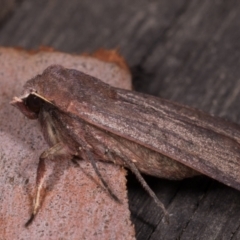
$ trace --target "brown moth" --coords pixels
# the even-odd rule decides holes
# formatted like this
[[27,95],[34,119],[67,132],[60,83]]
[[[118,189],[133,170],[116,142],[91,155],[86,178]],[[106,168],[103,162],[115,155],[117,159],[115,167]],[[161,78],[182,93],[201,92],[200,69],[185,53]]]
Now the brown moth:
[[41,203],[41,192],[45,174],[45,162],[49,160],[64,159],[74,160],[78,158],[90,161],[105,188],[114,199],[119,201],[110,189],[96,166],[96,160],[111,162],[129,168],[136,176],[143,186],[167,216],[167,211],[147,184],[139,172],[158,177],[176,180],[204,174],[240,191],[240,127],[236,124],[230,123],[195,109],[152,96],[132,91],[115,88],[95,78],[73,69],[67,69],[61,66],[54,65],[47,68],[43,73],[27,81],[24,87],[24,94],[20,97],[15,97],[11,103],[30,119],[38,119],[40,123],[44,136],[50,147],[41,154],[37,171],[36,184],[37,191],[34,198],[32,215],[26,225],[30,224],[39,210]]

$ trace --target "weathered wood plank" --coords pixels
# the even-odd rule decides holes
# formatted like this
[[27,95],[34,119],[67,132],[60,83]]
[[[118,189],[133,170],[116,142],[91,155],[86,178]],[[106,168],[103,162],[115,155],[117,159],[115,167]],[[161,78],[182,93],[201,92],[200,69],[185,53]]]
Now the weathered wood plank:
[[0,24],[2,20],[4,20],[7,15],[15,8],[16,4],[16,0],[0,0]]
[[[195,1],[190,3],[184,13],[179,17],[179,21],[171,29],[165,37],[165,41],[155,45],[151,53],[142,64],[142,68],[147,72],[152,73],[152,77],[153,81],[148,85],[147,91],[179,102],[203,109],[208,112],[231,120],[240,123],[240,114],[238,106],[240,98],[239,63],[239,38],[237,22],[239,22],[239,18],[240,6],[233,1],[227,2],[219,1],[214,3],[206,1]],[[192,180],[186,180],[185,184],[181,185],[174,199],[169,205],[170,212],[177,215],[176,220],[179,224],[185,224],[185,226],[180,226],[176,235],[172,230],[172,226],[166,227],[161,224],[157,224],[150,239],[173,239],[177,238],[184,239],[229,239],[238,235],[240,222],[237,217],[240,213],[240,208],[237,203],[240,199],[240,195],[237,191],[210,180],[203,192],[199,191],[199,196],[195,196],[191,200],[192,192],[197,191],[192,188],[187,190],[187,198],[181,203],[178,199],[185,190],[186,185],[196,180]],[[186,221],[184,217],[191,212],[192,204],[196,204],[195,209]],[[187,213],[182,214],[180,209],[184,209]]]

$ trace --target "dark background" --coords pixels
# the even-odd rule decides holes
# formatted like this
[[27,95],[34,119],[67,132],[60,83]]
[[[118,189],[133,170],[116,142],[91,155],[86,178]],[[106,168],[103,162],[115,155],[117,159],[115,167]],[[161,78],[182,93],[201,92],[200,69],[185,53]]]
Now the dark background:
[[[240,111],[239,106],[240,94],[240,2],[231,0],[226,1],[222,0],[180,0],[176,1],[162,0],[130,0],[94,0],[86,1],[72,0],[68,1],[60,0],[43,0],[39,1],[27,0],[0,0],[0,46],[19,46],[29,49],[35,49],[42,45],[50,46],[57,50],[71,53],[92,52],[100,48],[118,48],[131,68],[134,77],[133,81],[135,90],[159,96],[198,108],[215,115],[240,123]],[[169,225],[163,224],[161,212],[137,182],[132,174],[128,177],[129,201],[132,218],[136,228],[137,240],[152,239],[240,239],[240,196],[239,192],[204,176],[177,182],[147,177],[146,179],[159,198],[163,201],[171,215]]]

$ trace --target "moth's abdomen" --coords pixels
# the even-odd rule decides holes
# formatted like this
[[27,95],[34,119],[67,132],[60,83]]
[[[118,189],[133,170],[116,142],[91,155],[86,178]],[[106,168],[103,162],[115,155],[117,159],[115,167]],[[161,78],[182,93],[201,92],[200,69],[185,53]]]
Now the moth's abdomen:
[[123,159],[121,159],[121,156],[132,161],[139,170],[144,173],[152,176],[174,180],[178,180],[195,176],[202,174],[172,159],[146,147],[139,144],[106,131],[90,125],[88,125],[86,131],[88,137],[86,139],[95,151],[95,153],[101,156],[101,160],[106,161],[110,161],[121,165],[125,165]]

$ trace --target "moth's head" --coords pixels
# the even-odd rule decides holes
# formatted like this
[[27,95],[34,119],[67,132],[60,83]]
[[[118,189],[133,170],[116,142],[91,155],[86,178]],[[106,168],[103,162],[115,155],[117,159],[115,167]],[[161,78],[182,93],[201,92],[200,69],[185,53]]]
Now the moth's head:
[[[40,111],[41,111],[42,107],[46,104],[54,105],[51,101],[49,96],[53,95],[52,92],[54,89],[56,92],[56,86],[51,86],[51,82],[48,76],[46,76],[46,69],[42,74],[35,77],[26,82],[26,83],[23,88],[24,88],[22,95],[19,97],[14,97],[10,104],[14,106],[20,110],[24,115],[30,119],[37,119]],[[47,68],[50,69],[51,67]],[[56,65],[55,68],[57,67]]]
[[30,119],[37,119],[40,111],[44,104],[48,103],[48,101],[39,95],[33,90],[25,94],[20,97],[14,97],[12,101],[9,103],[11,104],[20,110],[24,115]]
[[[47,68],[40,74],[26,82],[23,93],[20,97],[15,97],[11,103],[12,105],[16,107],[26,116],[31,119],[36,119],[43,106],[52,106],[56,107],[60,109],[67,109],[67,107],[73,99],[71,98],[77,95],[84,96],[88,89],[85,87],[86,83],[90,83],[90,85],[96,87],[93,82],[91,77],[86,77],[86,75],[82,73],[75,70],[67,69],[59,65],[52,65]],[[72,93],[75,92],[75,95]]]

